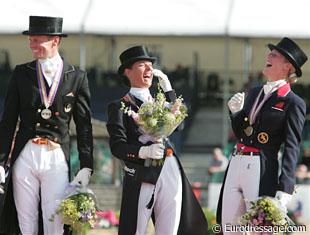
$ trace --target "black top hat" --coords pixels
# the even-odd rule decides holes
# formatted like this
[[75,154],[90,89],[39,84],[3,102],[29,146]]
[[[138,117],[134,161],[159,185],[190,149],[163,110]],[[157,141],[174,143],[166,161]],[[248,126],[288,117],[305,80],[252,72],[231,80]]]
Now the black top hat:
[[63,18],[59,17],[55,17],[37,16],[30,16],[29,19],[29,30],[23,31],[22,34],[25,35],[47,35],[56,36],[67,37],[67,34],[63,34],[62,32],[62,28]]
[[269,44],[268,45],[269,49],[272,50],[274,49],[281,53],[294,67],[295,68],[297,77],[301,77],[302,75],[301,67],[307,60],[308,59],[306,55],[296,43],[292,40],[286,37],[284,37],[277,45]]
[[143,60],[147,60],[152,62],[153,64],[156,60],[156,58],[149,55],[147,50],[146,47],[142,46],[135,46],[128,49],[121,53],[120,57],[121,64],[118,70],[119,75],[123,75],[125,68],[129,66],[138,61]]

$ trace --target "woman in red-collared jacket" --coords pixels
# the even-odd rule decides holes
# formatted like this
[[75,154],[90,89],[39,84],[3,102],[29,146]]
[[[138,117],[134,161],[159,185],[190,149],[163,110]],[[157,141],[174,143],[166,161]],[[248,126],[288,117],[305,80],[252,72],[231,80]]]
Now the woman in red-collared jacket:
[[[221,191],[217,214],[217,222],[221,224],[224,234],[230,234],[228,226],[238,224],[238,220],[249,208],[249,201],[255,200],[260,196],[269,196],[278,198],[282,206],[286,206],[294,190],[295,178],[295,170],[299,154],[301,136],[306,114],[306,106],[303,100],[291,90],[290,84],[302,75],[301,66],[306,62],[307,57],[297,44],[289,38],[283,38],[277,45],[267,44],[270,50],[263,73],[268,82],[263,86],[251,89],[245,97],[245,93],[237,93],[228,102],[233,130],[239,141],[232,155]],[[278,152],[283,145],[283,153],[280,165],[278,161]],[[233,234],[243,234],[239,232]]]

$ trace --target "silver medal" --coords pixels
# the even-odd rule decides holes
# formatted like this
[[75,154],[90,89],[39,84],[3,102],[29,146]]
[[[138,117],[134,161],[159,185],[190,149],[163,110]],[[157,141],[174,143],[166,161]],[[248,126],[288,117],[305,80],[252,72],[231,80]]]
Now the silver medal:
[[51,109],[50,111],[48,108],[44,108],[46,109],[43,109],[41,113],[41,117],[44,119],[50,119],[52,115]]
[[253,133],[253,127],[251,126],[249,126],[245,128],[244,131],[244,132],[247,136],[251,136]]

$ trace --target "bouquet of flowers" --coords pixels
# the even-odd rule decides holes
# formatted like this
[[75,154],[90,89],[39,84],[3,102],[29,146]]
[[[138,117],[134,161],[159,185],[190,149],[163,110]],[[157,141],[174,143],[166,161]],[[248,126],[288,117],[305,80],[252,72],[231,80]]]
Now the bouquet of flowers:
[[259,226],[285,226],[290,225],[293,223],[290,219],[286,214],[286,209],[281,207],[280,202],[277,200],[271,197],[264,196],[259,198],[255,201],[251,201],[251,206],[249,210],[240,218],[240,224],[242,225]]
[[71,226],[72,232],[73,235],[86,235],[89,230],[94,227],[97,217],[96,212],[97,212],[95,196],[91,190],[78,188],[77,186],[72,186],[70,185],[67,191],[71,191],[66,198],[62,200],[56,212],[56,214],[60,215],[63,223]]
[[159,91],[156,96],[154,101],[152,102],[143,103],[138,110],[138,113],[125,106],[126,105],[122,102],[121,110],[125,113],[132,117],[139,127],[140,132],[143,134],[139,140],[143,143],[145,143],[148,141],[155,141],[160,138],[168,137],[180,124],[187,116],[187,109],[183,102],[183,98],[181,96],[177,98],[174,102],[167,102],[164,94],[161,90],[159,87]]

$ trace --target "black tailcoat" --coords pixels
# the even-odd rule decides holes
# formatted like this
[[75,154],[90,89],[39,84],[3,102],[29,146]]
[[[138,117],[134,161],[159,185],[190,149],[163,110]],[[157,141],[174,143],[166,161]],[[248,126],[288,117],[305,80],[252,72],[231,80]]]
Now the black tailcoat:
[[[245,134],[244,129],[249,126],[249,113],[262,87],[258,87],[250,90],[245,100],[244,107],[241,111],[235,114],[231,114],[232,128],[239,142],[247,146],[251,146],[260,149],[260,160],[261,166],[259,192],[259,196],[269,196],[274,197],[277,191],[281,191],[292,194],[294,190],[295,180],[295,171],[299,155],[302,133],[306,112],[306,107],[305,102],[290,89],[290,85],[286,84],[273,93],[265,103],[258,114],[255,123],[253,124],[254,132],[250,137]],[[219,200],[217,214],[217,220],[220,224],[221,218],[222,197],[225,180],[224,179]],[[278,158],[278,153],[282,145],[283,148],[282,163],[280,176],[278,176],[279,169]],[[225,178],[228,170],[227,168]]]
[[[123,99],[109,104],[108,111],[108,118],[107,127],[110,137],[110,146],[113,155],[123,161],[125,165],[124,170],[123,188],[121,210],[119,231],[119,235],[134,235],[136,231],[138,208],[138,201],[142,182],[147,182],[155,185],[160,174],[162,167],[144,167],[144,160],[138,158],[139,149],[143,145],[138,139],[141,134],[134,120],[120,110],[121,106],[121,101],[123,101],[127,107],[131,107],[132,110],[137,111],[138,107]],[[191,185],[187,179],[179,160],[174,152],[175,157],[177,158],[182,179],[182,203],[181,218],[178,231],[178,235],[202,235],[207,234],[208,225],[206,219],[200,206],[192,191]],[[166,92],[167,101],[172,101],[176,99],[174,91]],[[143,103],[132,96],[136,104],[139,106]],[[168,140],[167,147],[173,148]],[[153,144],[150,142],[145,145]]]
[[[63,151],[69,164],[69,122],[73,116],[76,126],[79,156],[81,168],[86,167],[93,169],[93,146],[90,105],[90,95],[87,76],[85,72],[75,68],[64,60],[63,65],[63,70],[58,90],[54,101],[51,107],[49,108],[52,112],[52,117],[46,120],[41,117],[41,110],[45,108],[41,101],[36,71],[36,60],[32,62],[16,66],[10,81],[4,105],[4,110],[0,126],[0,162],[6,161],[12,145],[16,124],[19,117],[20,121],[19,129],[16,136],[11,158],[11,166],[12,166],[27,142],[31,139],[37,136],[46,137],[60,144]],[[1,212],[0,232],[6,231],[9,235],[14,233],[9,231],[18,230],[16,211],[13,198],[12,189],[12,183],[9,177],[9,185],[4,202],[4,207]]]

